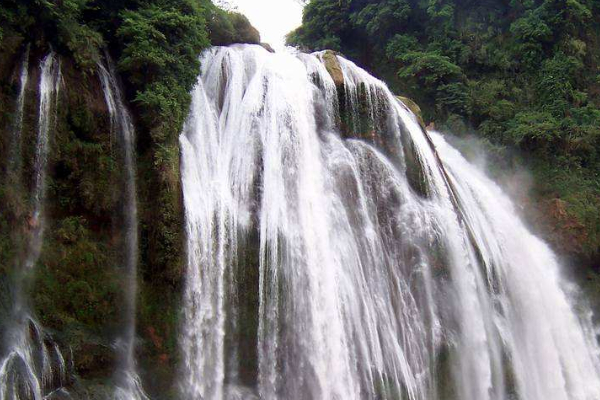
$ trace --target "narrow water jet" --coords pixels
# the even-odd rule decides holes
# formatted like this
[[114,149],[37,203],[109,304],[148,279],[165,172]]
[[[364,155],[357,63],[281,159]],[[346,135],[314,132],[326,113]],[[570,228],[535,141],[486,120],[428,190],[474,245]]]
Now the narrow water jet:
[[59,94],[61,79],[60,61],[52,51],[42,61],[39,89],[40,95],[38,117],[38,132],[36,140],[32,197],[33,211],[28,221],[31,237],[25,263],[27,270],[32,268],[39,257],[43,240],[45,226],[44,213],[47,185],[47,167],[49,147],[49,133],[56,121],[56,105]]
[[[32,212],[27,222],[27,251],[23,260],[17,263],[13,285],[12,314],[7,322],[0,364],[0,400],[41,399],[51,391],[64,385],[67,379],[67,373],[65,361],[58,346],[32,316],[25,295],[32,271],[39,258],[44,234],[44,216],[47,184],[46,179],[48,155],[50,148],[50,136],[55,126],[56,121],[57,103],[61,81],[60,59],[51,51],[41,62],[40,69],[38,120],[35,154],[32,194]],[[22,125],[22,115],[28,77],[27,67],[25,62],[21,74],[21,87],[17,104],[17,123],[18,131],[13,139],[20,141]]]
[[148,398],[144,392],[137,371],[135,359],[137,275],[138,254],[139,250],[136,183],[135,132],[131,117],[127,108],[124,103],[123,96],[111,57],[106,53],[106,65],[98,64],[98,71],[110,117],[111,135],[117,136],[122,160],[124,175],[121,183],[122,189],[120,203],[122,207],[119,213],[119,229],[124,232],[122,248],[123,260],[122,271],[124,278],[124,284],[125,298],[123,310],[125,325],[123,335],[118,340],[116,348],[120,358],[119,363],[119,369],[116,374],[117,386],[114,397],[119,400],[144,400]]
[[19,91],[17,99],[13,125],[9,157],[9,173],[15,175],[15,178],[20,178],[20,174],[22,165],[22,133],[26,91],[29,79],[29,66],[30,46],[28,45],[26,49],[22,60],[20,73],[19,74]]
[[[501,189],[445,142],[440,133],[423,131],[415,116],[379,81],[346,59],[337,56],[344,78],[344,86],[336,88],[319,54],[270,53],[258,46],[237,45],[210,49],[201,56],[202,69],[192,96],[190,113],[180,138],[187,246],[187,270],[183,303],[181,392],[184,399],[260,399],[559,400],[591,400],[600,398],[600,352],[589,313],[579,313],[572,294],[577,289],[561,277],[559,262],[548,246],[530,233],[514,212],[514,206]],[[241,307],[238,300],[242,288],[257,288],[258,307]],[[255,361],[241,363],[240,355],[249,343],[255,346]],[[407,161],[407,145],[415,162]],[[341,128],[340,116],[351,122]]]

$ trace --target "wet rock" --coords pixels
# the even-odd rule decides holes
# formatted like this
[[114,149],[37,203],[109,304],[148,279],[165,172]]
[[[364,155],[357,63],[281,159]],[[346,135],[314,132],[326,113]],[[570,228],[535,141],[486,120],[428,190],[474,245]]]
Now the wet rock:
[[412,140],[406,135],[402,135],[403,150],[406,167],[406,174],[408,182],[411,187],[416,193],[425,198],[429,197],[429,189],[423,163]]
[[52,392],[45,397],[45,400],[73,400],[73,397],[72,397],[70,392],[64,388],[61,388],[57,390],[53,392]]
[[114,349],[107,342],[83,329],[73,328],[62,338],[69,346],[72,352],[68,357],[72,357],[72,366],[76,374],[83,377],[101,377],[110,376],[116,365],[116,355]]
[[275,53],[275,51],[270,44],[264,42],[259,44],[265,49],[271,53]]
[[68,399],[77,400],[114,400],[114,385],[112,385],[110,381],[97,381],[93,380],[89,381],[85,380],[79,380],[77,383],[68,389],[68,397],[60,397],[52,398],[52,400],[64,400]]
[[416,116],[419,123],[424,130],[427,129],[422,116],[422,112],[418,104],[411,99],[406,97],[400,96],[396,96],[398,100],[399,100]]
[[334,51],[330,50],[326,50],[322,55],[322,59],[327,70],[331,76],[337,88],[343,87],[344,83],[344,77],[342,69],[338,60],[337,55]]

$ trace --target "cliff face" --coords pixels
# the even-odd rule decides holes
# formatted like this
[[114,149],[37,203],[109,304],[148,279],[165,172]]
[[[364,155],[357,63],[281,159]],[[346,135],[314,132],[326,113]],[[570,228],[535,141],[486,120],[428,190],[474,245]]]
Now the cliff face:
[[[111,131],[111,118],[96,64],[105,63],[109,51],[114,56],[125,103],[133,117],[137,139],[135,145],[139,247],[136,322],[137,337],[135,358],[142,374],[142,385],[152,398],[168,399],[173,395],[175,370],[178,363],[177,336],[184,262],[183,219],[178,137],[188,111],[190,90],[197,79],[199,53],[210,44],[260,43],[260,36],[243,15],[221,10],[208,1],[171,0],[159,3],[129,3],[96,9],[92,3],[45,5],[39,11],[35,5],[10,2],[0,7],[0,204],[0,336],[7,335],[19,308],[33,319],[28,337],[41,326],[40,340],[60,349],[68,369],[66,386],[75,398],[112,398],[120,351],[115,347],[128,317],[124,311],[131,290],[125,278],[125,235],[122,194],[125,168],[117,134]],[[31,269],[25,267],[29,244],[40,226],[34,205],[35,166],[40,102],[40,64],[53,49],[60,64],[60,83],[50,116],[43,237],[40,253]],[[21,140],[14,141],[24,63],[28,77],[24,92]],[[59,382],[52,382],[42,389],[46,393],[55,388]],[[1,358],[11,348],[0,348]]]
[[[59,88],[51,110],[48,148],[43,238],[39,257],[30,270],[24,267],[29,245],[39,225],[34,208],[35,161],[39,120],[41,61],[56,47],[46,34],[47,24],[41,18],[29,34],[21,33],[14,27],[4,32],[0,46],[0,177],[0,270],[0,335],[7,335],[16,309],[23,308],[35,321],[30,329],[42,327],[41,340],[58,346],[65,359],[68,381],[65,386],[75,398],[90,399],[112,398],[120,350],[115,347],[125,325],[127,297],[132,289],[125,278],[125,240],[123,187],[126,172],[117,132],[111,132],[111,118],[98,71],[98,63],[106,64],[109,51],[96,47],[99,42],[90,42],[77,48],[58,46],[57,57],[61,67]],[[198,53],[209,41],[225,45],[238,42],[260,43],[260,36],[244,16],[219,10],[208,1],[202,9],[188,8],[185,1],[173,1],[172,5],[181,6],[181,14],[150,8],[122,14],[119,40],[108,30],[109,45],[119,61],[119,81],[127,107],[132,115],[137,139],[135,145],[139,247],[136,319],[137,336],[135,358],[141,372],[142,385],[152,398],[169,399],[175,394],[174,377],[178,363],[177,336],[184,266],[183,219],[178,136],[189,106],[188,91],[195,81],[198,69]],[[138,52],[146,43],[145,22],[165,35],[156,37],[152,55]],[[24,88],[20,140],[14,140],[19,119],[19,99],[23,71],[27,72],[27,83]],[[167,71],[155,57],[175,57],[180,61]],[[191,40],[184,29],[200,29]],[[47,393],[59,384],[53,381],[42,390]]]
[[[39,260],[28,274],[24,297],[30,299],[32,314],[59,344],[73,369],[72,373],[83,380],[109,380],[116,369],[114,343],[123,324],[122,306],[127,288],[123,284],[122,228],[119,202],[123,169],[117,137],[110,131],[110,118],[99,78],[96,72],[82,72],[69,56],[60,56],[62,79],[56,103],[56,118],[50,129],[44,238]],[[181,225],[180,195],[176,144],[175,159],[169,161],[172,168],[167,173],[154,167],[151,147],[139,145],[138,180],[140,184],[140,223],[143,248],[152,250],[143,253],[140,281],[139,335],[144,342],[141,363],[153,366],[148,372],[166,374],[174,365],[174,331],[177,317],[176,302],[180,275],[164,266],[178,264],[182,249],[178,230]],[[28,53],[29,77],[25,90],[21,145],[17,155],[23,165],[17,172],[7,164],[16,150],[11,142],[15,121],[16,94],[19,88],[19,71],[25,59],[24,45],[3,51],[0,81],[3,113],[0,123],[2,142],[0,152],[2,175],[0,202],[5,205],[2,210],[2,258],[0,266],[4,279],[22,272],[27,243],[34,227],[31,192],[39,106],[39,64],[49,49],[32,47]],[[166,225],[157,225],[155,221],[165,221],[157,213],[160,206],[174,213],[168,219],[172,232],[162,232]],[[172,184],[168,191],[156,189],[155,182],[162,180],[166,173]],[[162,254],[164,247],[161,241],[170,236],[170,254]],[[157,205],[157,199],[169,203]],[[11,300],[2,303],[8,308]],[[162,382],[168,382],[168,377],[163,377]]]

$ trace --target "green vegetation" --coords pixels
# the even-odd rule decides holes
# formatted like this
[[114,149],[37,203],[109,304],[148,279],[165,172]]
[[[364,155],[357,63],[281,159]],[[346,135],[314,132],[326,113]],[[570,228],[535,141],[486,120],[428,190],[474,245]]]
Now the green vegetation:
[[116,328],[107,324],[118,322],[118,308],[116,302],[119,294],[118,279],[112,268],[107,268],[111,254],[104,243],[95,236],[84,219],[75,216],[63,219],[53,232],[51,239],[46,241],[47,245],[42,261],[42,266],[36,278],[36,286],[33,295],[33,302],[44,326],[55,329],[62,329],[72,324],[84,326],[92,331]]
[[[288,43],[312,50],[331,49],[340,51],[388,82],[393,91],[416,100],[423,108],[424,117],[457,134],[474,134],[483,138],[494,150],[496,165],[504,169],[524,164],[534,173],[536,198],[540,203],[552,199],[564,201],[564,211],[548,210],[538,206],[538,211],[562,214],[551,222],[568,233],[574,225],[582,228],[566,249],[563,242],[560,249],[588,263],[597,263],[600,251],[600,221],[597,216],[600,203],[600,0],[489,0],[485,2],[458,0],[311,0],[305,8],[302,26],[288,36]],[[561,238],[545,233],[556,244],[561,244]]]
[[[8,0],[0,5],[0,73],[2,77],[1,104],[1,126],[9,131],[11,124],[11,112],[17,88],[12,68],[18,65],[26,46],[31,46],[33,63],[51,47],[66,60],[74,60],[76,69],[84,75],[70,78],[85,80],[94,75],[96,66],[104,51],[108,51],[116,60],[137,124],[139,170],[142,177],[140,188],[142,239],[145,250],[144,276],[164,279],[176,285],[181,278],[182,252],[181,224],[182,216],[179,181],[179,155],[177,138],[185,119],[190,101],[189,95],[199,70],[199,53],[211,44],[228,44],[234,42],[260,42],[260,36],[243,15],[218,9],[210,0],[126,0],[115,2],[100,0]],[[110,196],[115,162],[107,130],[98,129],[97,121],[90,117],[90,103],[104,101],[101,93],[89,93],[88,104],[77,105],[65,115],[71,127],[64,133],[71,136],[54,152],[57,171],[68,171],[71,179],[55,190],[62,206],[79,205],[76,215],[82,215],[82,210],[94,212],[96,218],[107,218],[114,209],[106,202],[114,201]],[[14,182],[7,182],[0,190],[2,198],[17,206],[24,193],[15,193]],[[23,212],[9,207],[2,217],[8,231],[17,230],[8,227],[9,223],[18,222],[14,214]],[[8,154],[9,142],[3,139],[1,153]],[[95,133],[100,135],[88,141]]]
[[190,100],[189,93],[195,82],[199,67],[198,55],[211,43],[226,44],[237,42],[259,43],[260,36],[243,15],[218,9],[210,0],[126,0],[115,2],[100,0],[8,0],[0,6],[1,49],[5,51],[18,51],[18,46],[7,47],[14,42],[34,44],[35,50],[51,47],[61,54],[73,58],[82,72],[92,75],[103,51],[108,50],[117,60],[117,66],[123,77],[127,94],[133,105],[138,122],[139,152],[141,161],[148,169],[144,182],[148,187],[143,191],[147,196],[141,200],[146,202],[142,218],[148,218],[143,235],[148,251],[148,263],[156,271],[175,282],[180,274],[182,241],[180,236],[182,216],[179,183],[178,136],[186,115]]

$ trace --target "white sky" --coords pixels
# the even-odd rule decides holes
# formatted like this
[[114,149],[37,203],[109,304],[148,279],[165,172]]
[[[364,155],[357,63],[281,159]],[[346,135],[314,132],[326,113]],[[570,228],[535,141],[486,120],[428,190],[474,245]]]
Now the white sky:
[[262,41],[268,43],[277,50],[284,48],[285,35],[300,25],[302,16],[302,7],[297,0],[227,0],[232,6],[236,6],[238,11],[247,16],[253,26],[257,28],[260,32]]

